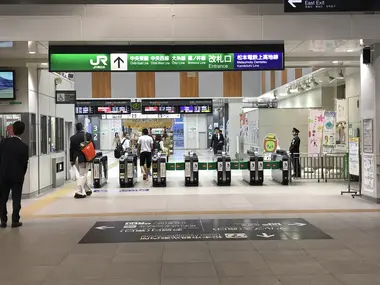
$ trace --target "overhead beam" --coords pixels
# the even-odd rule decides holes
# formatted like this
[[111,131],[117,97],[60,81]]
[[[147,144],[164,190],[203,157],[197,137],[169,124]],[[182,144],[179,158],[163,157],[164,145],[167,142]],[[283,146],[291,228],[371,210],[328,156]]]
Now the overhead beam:
[[29,1],[21,0],[1,0],[0,4],[44,4],[87,4],[85,5],[94,4],[265,4],[275,4],[273,3],[279,4],[283,2],[283,0],[27,0]]

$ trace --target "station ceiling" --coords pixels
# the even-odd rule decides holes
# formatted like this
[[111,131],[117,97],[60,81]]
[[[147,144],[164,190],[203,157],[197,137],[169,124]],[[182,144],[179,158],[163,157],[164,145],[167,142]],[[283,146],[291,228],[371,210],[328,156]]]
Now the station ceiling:
[[279,4],[283,3],[283,0],[1,0],[0,4],[44,4],[83,4],[87,5],[92,4]]
[[[361,51],[360,40],[292,40],[284,42],[285,50],[285,63],[286,67],[321,67],[344,66],[359,66],[360,55]],[[49,42],[19,42],[0,42],[0,65],[25,65],[25,63],[47,63],[48,59],[48,52]],[[77,42],[74,44],[85,45],[105,44],[104,42]],[[157,44],[157,42],[129,42],[128,44],[134,45],[151,44]],[[108,45],[125,45],[127,42],[107,42]],[[186,44],[191,44],[195,45],[204,44],[204,42],[186,42]],[[64,44],[71,45],[75,42],[68,42],[64,43],[60,42],[59,44]],[[223,44],[223,42],[209,42],[213,44]],[[170,42],[169,44],[185,44],[184,42],[178,43]],[[162,44],[167,44],[167,42],[162,42]],[[251,44],[254,42],[248,42]],[[29,53],[31,50],[33,53]]]

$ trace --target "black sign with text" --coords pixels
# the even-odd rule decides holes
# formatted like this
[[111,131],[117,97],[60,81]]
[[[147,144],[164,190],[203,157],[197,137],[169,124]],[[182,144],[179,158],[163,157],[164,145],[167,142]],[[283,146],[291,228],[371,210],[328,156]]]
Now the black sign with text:
[[74,90],[63,90],[61,91],[56,91],[56,104],[75,104],[76,102],[76,91]]
[[380,2],[376,0],[284,0],[284,11],[289,13],[294,12],[350,12],[375,12],[380,11]]
[[213,101],[210,99],[191,99],[187,100],[141,100],[142,108],[142,114],[207,114],[212,113],[213,109]]
[[224,241],[239,240],[291,240],[314,239],[331,239],[331,237],[316,227],[312,225],[303,219],[207,219],[200,220],[153,220],[139,221],[135,220],[129,221],[111,221],[97,222],[87,233],[80,242],[81,244],[92,243],[116,243],[139,242],[162,242],[185,241],[215,241],[220,240]]
[[131,113],[131,100],[77,100],[75,104],[75,115],[97,115],[108,114],[112,115],[129,114]]

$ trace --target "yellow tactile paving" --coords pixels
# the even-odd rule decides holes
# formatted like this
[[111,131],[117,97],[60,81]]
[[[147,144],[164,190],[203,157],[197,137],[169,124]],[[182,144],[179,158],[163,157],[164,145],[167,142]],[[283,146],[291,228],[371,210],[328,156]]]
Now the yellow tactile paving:
[[[40,198],[33,203],[24,207],[23,208],[22,212],[22,216],[26,218],[33,216],[42,209],[56,201],[58,199],[67,195],[72,192],[75,188],[75,182],[71,182],[66,184],[61,188],[45,196]],[[109,165],[109,169],[111,169],[117,166],[119,161],[115,161]]]

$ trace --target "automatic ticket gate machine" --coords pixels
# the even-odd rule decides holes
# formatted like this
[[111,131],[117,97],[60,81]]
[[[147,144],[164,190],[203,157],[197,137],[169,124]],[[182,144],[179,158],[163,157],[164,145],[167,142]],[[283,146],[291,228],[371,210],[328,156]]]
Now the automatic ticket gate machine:
[[221,153],[223,154],[217,156],[216,159],[216,169],[215,176],[214,180],[218,186],[230,186],[231,184],[231,157],[225,154],[225,153]]
[[279,169],[273,169],[271,170],[272,180],[279,183],[283,185],[288,185],[291,179],[291,169],[290,158],[286,151],[282,150],[277,150],[276,153],[272,154],[272,161],[279,161],[280,165]]
[[120,187],[133,187],[137,181],[138,172],[137,169],[137,155],[134,153],[130,152],[122,156],[119,160],[119,181]]
[[249,151],[247,152],[248,160],[248,166],[247,170],[243,170],[242,172],[243,180],[251,185],[263,185],[264,177],[264,160],[263,156],[256,155],[254,151]]
[[107,156],[103,156],[102,152],[98,152],[92,164],[91,165],[91,170],[93,185],[94,188],[100,188],[107,183],[108,177],[108,158]]
[[185,186],[198,186],[199,184],[199,169],[198,164],[199,160],[197,154],[192,152],[189,152],[185,157]]
[[153,156],[152,163],[152,186],[155,187],[166,187],[166,181],[167,183],[166,174],[166,168],[167,156],[163,154],[159,153]]

